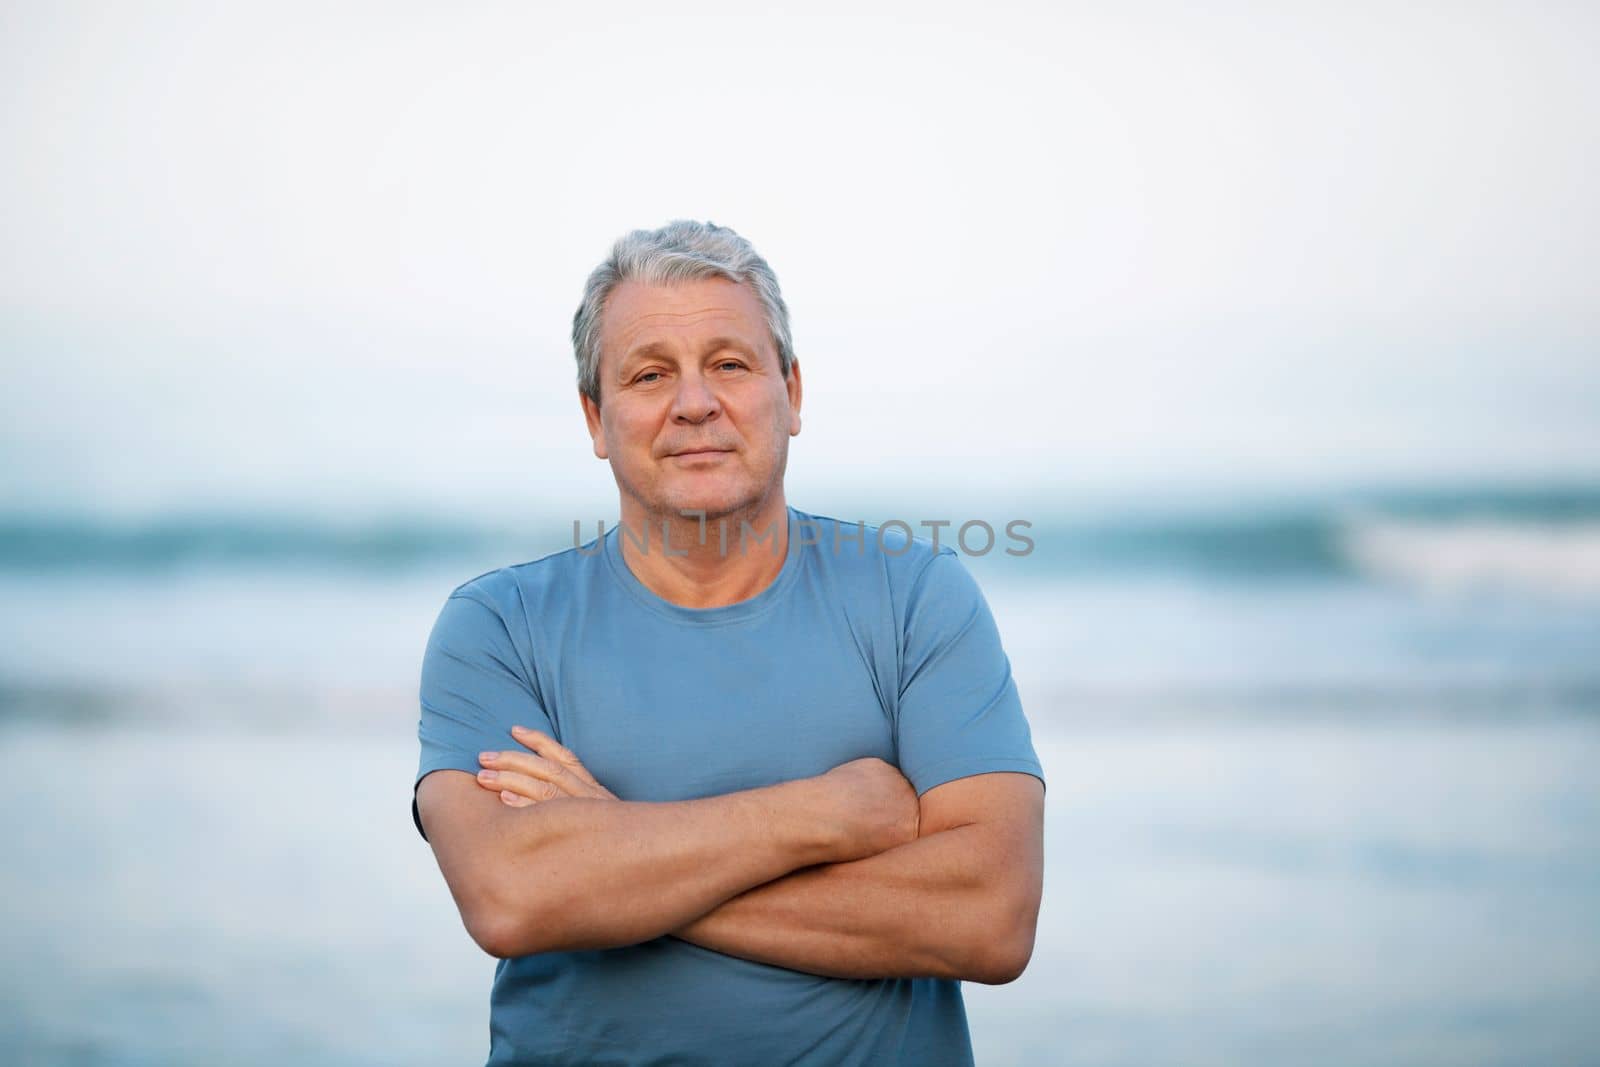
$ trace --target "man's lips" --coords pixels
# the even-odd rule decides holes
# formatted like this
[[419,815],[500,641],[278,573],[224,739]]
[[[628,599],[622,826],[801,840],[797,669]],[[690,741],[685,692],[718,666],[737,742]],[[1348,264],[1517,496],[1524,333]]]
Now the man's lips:
[[670,457],[688,457],[705,456],[721,454],[732,451],[731,449],[713,448],[702,448],[669,453]]

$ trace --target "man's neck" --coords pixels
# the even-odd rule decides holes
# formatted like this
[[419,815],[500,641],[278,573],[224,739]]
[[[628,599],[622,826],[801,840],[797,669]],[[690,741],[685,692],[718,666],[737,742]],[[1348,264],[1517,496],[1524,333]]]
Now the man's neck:
[[748,509],[702,519],[697,513],[654,513],[625,498],[622,503],[622,520],[618,535],[624,562],[642,585],[668,602],[690,608],[711,608],[734,604],[754,597],[769,586],[783,569],[788,550],[789,528],[787,503],[781,488]]

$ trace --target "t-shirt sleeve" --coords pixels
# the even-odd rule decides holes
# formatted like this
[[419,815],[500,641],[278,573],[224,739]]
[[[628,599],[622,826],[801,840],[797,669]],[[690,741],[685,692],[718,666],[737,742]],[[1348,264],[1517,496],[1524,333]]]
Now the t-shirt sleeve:
[[440,769],[458,769],[475,775],[480,770],[479,753],[486,750],[514,750],[522,747],[509,732],[513,725],[521,725],[555,736],[527,664],[518,651],[509,626],[499,610],[473,593],[458,590],[446,600],[430,634],[421,668],[419,737],[420,761],[414,785],[412,812],[416,828],[426,841],[415,799],[415,788],[427,774]]
[[1023,772],[1045,779],[994,619],[977,583],[953,551],[943,547],[918,573],[907,598],[904,627],[902,669],[896,728],[900,769],[920,795],[941,783],[993,770]]

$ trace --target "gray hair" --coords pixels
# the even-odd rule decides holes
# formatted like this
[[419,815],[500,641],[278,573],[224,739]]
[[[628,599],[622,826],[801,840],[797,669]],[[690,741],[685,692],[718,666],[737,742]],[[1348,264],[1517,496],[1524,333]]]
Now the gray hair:
[[763,307],[783,377],[787,378],[794,358],[787,308],[772,269],[747,240],[730,228],[692,220],[675,220],[656,230],[634,230],[614,243],[610,256],[591,273],[586,283],[583,300],[573,319],[572,337],[580,392],[599,405],[600,317],[610,292],[625,279],[656,285],[718,277],[751,286]]

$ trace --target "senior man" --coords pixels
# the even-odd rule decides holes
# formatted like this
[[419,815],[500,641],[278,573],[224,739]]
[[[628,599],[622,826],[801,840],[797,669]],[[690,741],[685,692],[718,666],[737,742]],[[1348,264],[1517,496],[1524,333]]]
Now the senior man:
[[1031,954],[1042,885],[1043,775],[992,616],[977,586],[949,546],[793,509],[783,491],[789,437],[799,434],[802,385],[783,300],[771,268],[740,235],[716,224],[681,221],[624,236],[590,277],[572,328],[581,403],[596,457],[608,460],[619,491],[620,524],[585,545],[482,575],[456,588],[443,605],[424,654],[414,819],[433,851],[471,938],[499,962],[491,994],[489,1062],[497,1064],[971,1064],[972,1051],[959,982],[1007,983],[1021,974]]

